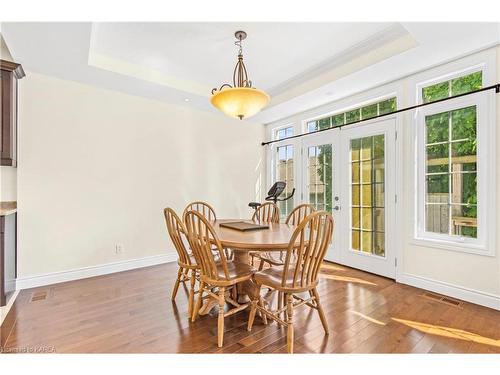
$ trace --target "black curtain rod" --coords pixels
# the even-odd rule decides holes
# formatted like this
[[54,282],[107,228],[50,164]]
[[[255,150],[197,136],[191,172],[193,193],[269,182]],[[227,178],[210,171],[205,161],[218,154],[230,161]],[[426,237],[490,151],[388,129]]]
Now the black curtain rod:
[[277,140],[273,140],[261,143],[262,146],[268,145],[273,143],[285,141],[291,139],[302,137],[318,133],[340,128],[362,122],[393,115],[399,113],[438,103],[477,93],[495,89],[496,94],[500,93],[500,83],[482,88],[477,90],[462,94],[456,95],[451,97],[445,98],[430,102],[416,105],[401,109],[385,114],[380,115],[366,119],[359,120],[351,123],[314,131],[284,138]]

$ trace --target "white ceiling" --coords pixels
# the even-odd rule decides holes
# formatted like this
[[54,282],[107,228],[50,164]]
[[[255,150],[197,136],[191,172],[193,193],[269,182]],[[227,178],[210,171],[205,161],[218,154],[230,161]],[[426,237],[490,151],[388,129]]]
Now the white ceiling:
[[492,23],[239,23],[3,23],[1,31],[13,57],[27,70],[159,100],[192,106],[204,110],[213,110],[209,104],[210,90],[226,82],[231,83],[237,53],[233,33],[241,28],[249,34],[243,44],[243,53],[248,72],[254,86],[269,91],[273,99],[270,106],[254,119],[269,122],[389,81],[450,59],[499,43],[499,25]]
[[248,37],[243,43],[244,60],[255,84],[265,90],[269,90],[292,77],[298,75],[350,47],[391,26],[387,23],[362,23],[353,28],[352,24],[342,23],[331,24],[325,23],[245,23],[241,24],[233,23],[95,23],[93,29],[91,49],[101,54],[140,66],[156,70],[166,75],[176,77],[181,80],[198,82],[208,88],[207,97],[211,88],[231,79],[237,56],[238,49],[234,44],[234,31],[242,29],[248,33]]

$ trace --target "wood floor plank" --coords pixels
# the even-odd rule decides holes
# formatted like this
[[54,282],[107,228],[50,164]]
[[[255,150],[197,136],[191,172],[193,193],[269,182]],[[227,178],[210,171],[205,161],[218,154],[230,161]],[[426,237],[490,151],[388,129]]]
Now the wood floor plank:
[[[53,348],[60,353],[286,353],[286,330],[271,321],[266,327],[258,316],[250,333],[246,330],[248,311],[243,311],[225,319],[224,347],[217,348],[217,309],[191,323],[187,315],[188,302],[186,285],[181,285],[175,302],[171,301],[170,295],[177,273],[177,266],[172,263],[21,291],[12,310],[16,322],[3,350],[18,351],[28,348]],[[295,337],[294,346],[297,353],[500,353],[500,312],[468,303],[455,306],[423,297],[423,290],[396,283],[389,279],[327,262],[322,270],[318,290],[331,333],[326,336],[317,312],[305,306],[298,308],[294,314]],[[41,292],[46,294],[46,299],[31,301],[31,295]]]

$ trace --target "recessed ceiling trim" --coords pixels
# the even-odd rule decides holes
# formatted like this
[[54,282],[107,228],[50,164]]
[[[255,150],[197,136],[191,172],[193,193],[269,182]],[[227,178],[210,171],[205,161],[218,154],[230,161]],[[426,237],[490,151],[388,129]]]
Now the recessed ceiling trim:
[[210,93],[210,87],[202,85],[196,82],[189,81],[166,75],[154,69],[147,68],[119,59],[114,58],[101,53],[89,50],[88,65],[93,67],[120,74],[157,84],[173,88],[178,90],[208,98]]
[[277,96],[325,73],[349,62],[357,58],[396,40],[406,36],[411,36],[407,30],[399,23],[395,23],[387,28],[354,45],[309,69],[273,87],[269,91],[270,96]]
[[91,30],[88,57],[88,65],[93,67],[139,79],[153,83],[173,88],[178,90],[208,98],[210,93],[211,88],[207,86],[194,81],[183,79],[168,75],[158,70],[138,65],[125,60],[119,59],[95,50],[95,41],[97,30],[96,24],[92,22]]

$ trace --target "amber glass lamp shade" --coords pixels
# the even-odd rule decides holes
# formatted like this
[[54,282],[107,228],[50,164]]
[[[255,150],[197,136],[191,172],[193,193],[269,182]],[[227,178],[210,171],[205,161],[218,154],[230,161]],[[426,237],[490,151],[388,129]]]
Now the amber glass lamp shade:
[[227,115],[238,119],[248,118],[256,114],[264,108],[269,103],[270,99],[269,95],[263,91],[258,89],[245,87],[236,87],[232,88],[225,88],[213,94],[211,98],[211,104]]

